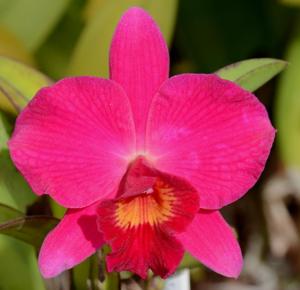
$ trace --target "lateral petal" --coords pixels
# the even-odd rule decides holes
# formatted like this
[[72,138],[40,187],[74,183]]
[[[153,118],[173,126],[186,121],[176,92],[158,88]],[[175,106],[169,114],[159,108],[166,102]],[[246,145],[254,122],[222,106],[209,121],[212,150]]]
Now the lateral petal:
[[200,210],[192,222],[188,227],[185,232],[179,234],[177,237],[187,251],[202,263],[212,270],[225,276],[237,278],[241,271],[243,264],[243,259],[239,245],[231,229],[218,211]]
[[117,189],[119,182],[126,171],[129,157],[135,149],[135,137],[134,126],[129,102],[122,88],[112,81],[93,77],[78,77],[63,79],[50,87],[41,89],[17,119],[15,130],[9,144],[11,156],[15,164],[25,177],[36,194],[48,194],[60,204],[68,208],[77,208],[84,207],[106,196],[113,196]]
[[185,74],[173,77],[164,83],[155,97],[150,108],[147,131],[146,148],[147,153],[153,160],[154,165],[157,169],[167,173],[186,178],[197,190],[199,194],[201,208],[218,209],[236,200],[245,194],[255,183],[263,170],[274,139],[275,131],[271,124],[265,109],[255,96],[229,81],[223,80],[214,75],[194,74]]
[[94,253],[98,248],[102,246],[104,242],[102,233],[98,232],[96,221],[96,209],[99,204],[95,204],[82,209],[72,209],[68,210],[61,222],[48,234],[44,241],[39,254],[39,265],[42,275],[46,278],[50,278],[55,276],[66,270],[71,268],[78,264]]

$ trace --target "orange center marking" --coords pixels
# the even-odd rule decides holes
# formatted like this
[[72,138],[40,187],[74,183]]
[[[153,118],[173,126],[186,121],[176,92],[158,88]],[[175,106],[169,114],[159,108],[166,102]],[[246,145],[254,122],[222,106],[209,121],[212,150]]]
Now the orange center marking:
[[118,226],[124,228],[133,227],[148,223],[152,226],[156,225],[165,221],[169,219],[173,215],[172,210],[174,202],[176,202],[176,198],[173,192],[173,188],[168,185],[160,180],[158,180],[154,185],[152,194],[147,192],[137,196],[128,198],[121,200],[116,203],[116,219]]

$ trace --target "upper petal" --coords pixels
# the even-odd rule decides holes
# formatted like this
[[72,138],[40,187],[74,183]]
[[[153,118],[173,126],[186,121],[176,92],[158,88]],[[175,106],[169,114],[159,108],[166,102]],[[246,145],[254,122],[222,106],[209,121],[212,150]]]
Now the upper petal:
[[186,231],[178,235],[177,237],[187,251],[201,262],[214,271],[228,277],[238,277],[241,271],[243,265],[243,261],[239,245],[231,229],[218,211],[213,211],[201,210],[196,216],[193,221],[188,227]]
[[42,275],[46,278],[54,277],[62,272],[75,266],[94,253],[97,249],[103,245],[103,235],[98,231],[96,223],[96,209],[99,204],[94,204],[83,209],[74,209],[68,210],[61,222],[57,226],[56,228],[49,233],[44,241],[39,254],[39,265]]
[[91,77],[66,78],[47,88],[40,90],[35,97],[19,116],[17,120],[13,136],[9,143],[10,153],[15,164],[25,177],[37,194],[49,194],[59,203],[66,207],[84,207],[101,198],[115,193],[119,182],[127,168],[129,156],[134,152],[135,142],[134,126],[129,102],[122,88],[112,81]]
[[130,99],[137,133],[137,144],[138,150],[143,150],[145,131],[145,127],[150,103],[154,95],[162,83],[167,79],[169,71],[169,58],[167,46],[159,29],[151,17],[145,11],[140,8],[131,8],[122,17],[116,29],[112,42],[110,50],[110,78],[122,85]]
[[164,83],[159,92],[153,100],[149,114],[146,144],[147,153],[153,160],[155,167],[162,171],[179,176],[185,177],[199,192],[200,208],[216,209],[234,201],[242,196],[256,182],[264,167],[272,145],[275,133],[265,109],[255,96],[231,82],[223,80],[214,75],[187,74],[173,77]]

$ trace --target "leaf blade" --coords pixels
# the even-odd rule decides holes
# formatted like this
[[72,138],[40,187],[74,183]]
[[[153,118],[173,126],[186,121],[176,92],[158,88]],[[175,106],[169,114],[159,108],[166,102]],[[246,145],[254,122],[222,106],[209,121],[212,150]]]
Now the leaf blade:
[[[0,113],[0,151],[7,148],[7,142],[9,138],[8,128],[9,126],[7,121],[3,113],[1,111]],[[0,93],[1,95],[1,91]]]
[[287,62],[281,60],[269,58],[262,58],[258,59],[252,59],[246,60],[232,64],[221,69],[215,72],[219,76],[224,79],[232,81],[236,83],[245,89],[252,92],[260,87],[276,75],[286,68]]
[[26,65],[22,63],[0,55],[0,109],[15,115],[21,110],[41,87],[47,86],[51,84],[52,82],[48,77],[33,68]]
[[8,221],[4,223],[0,224],[0,233],[10,236],[27,243],[32,245],[37,249],[39,249],[44,239],[48,232],[56,226],[58,222],[58,220],[52,217],[44,216],[24,216],[26,217],[21,217]]
[[8,220],[17,218],[22,217],[25,215],[20,211],[14,208],[1,203],[0,204],[0,225]]
[[39,249],[44,239],[48,232],[56,226],[59,221],[58,219],[48,216],[26,216],[21,212],[11,207],[7,206],[3,204],[0,204],[0,233],[10,236],[27,243],[33,245],[37,249]]
[[23,212],[25,212],[28,205],[33,203],[36,198],[36,196],[32,191],[27,183],[14,166],[10,158],[9,153],[7,149],[3,149],[0,153],[0,203],[6,204]]

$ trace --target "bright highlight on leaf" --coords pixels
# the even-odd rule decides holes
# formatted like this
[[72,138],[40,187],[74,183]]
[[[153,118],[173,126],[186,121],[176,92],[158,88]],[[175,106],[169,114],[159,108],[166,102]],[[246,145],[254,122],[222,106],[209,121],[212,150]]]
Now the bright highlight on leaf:
[[227,66],[217,71],[216,74],[222,78],[228,80],[232,81],[239,85],[245,89],[252,92],[254,91],[263,85],[276,75],[286,68],[287,62],[280,60],[268,58],[260,58],[258,59],[253,59],[241,61]]
[[[44,277],[53,277],[81,262],[106,243],[112,249],[106,260],[108,271],[130,270],[145,279],[149,269],[165,279],[175,271],[186,251],[210,268],[226,277],[238,277],[242,267],[241,251],[233,232],[219,212],[220,208],[239,199],[254,185],[263,170],[273,142],[275,133],[264,107],[254,95],[232,82],[222,79],[215,74],[184,74],[169,78],[169,56],[166,43],[158,27],[149,14],[140,8],[131,8],[121,18],[112,40],[109,59],[110,79],[94,77],[81,77],[67,78],[40,90],[18,117],[13,135],[9,143],[10,154],[15,164],[38,195],[47,194],[68,209],[63,219],[47,236],[43,243],[39,256],[39,266]],[[264,82],[282,68],[277,67],[269,74],[265,74],[266,68],[256,63],[242,66],[238,76],[246,76],[241,83],[250,90],[262,83],[255,78],[258,71]],[[240,79],[236,76],[235,81],[239,83]]]
[[47,86],[51,84],[51,80],[47,77],[41,73],[32,68],[14,60],[1,56],[0,57],[0,109],[16,115],[21,111],[37,91],[42,87]]

